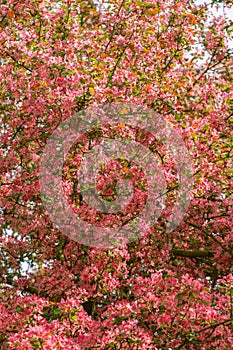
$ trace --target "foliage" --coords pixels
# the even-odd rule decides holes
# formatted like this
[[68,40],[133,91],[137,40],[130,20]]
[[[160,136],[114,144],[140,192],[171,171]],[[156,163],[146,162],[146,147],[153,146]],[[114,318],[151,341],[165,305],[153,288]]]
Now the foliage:
[[[193,1],[131,0],[98,2],[71,0],[3,0],[1,6],[0,48],[1,52],[1,149],[0,172],[1,188],[0,203],[1,245],[0,258],[1,283],[0,296],[0,341],[3,349],[168,349],[230,349],[233,341],[233,287],[232,264],[233,255],[232,206],[232,117],[233,91],[232,53],[228,44],[232,36],[232,22],[225,18],[211,16],[208,6],[197,6]],[[183,138],[195,165],[193,198],[183,221],[171,234],[164,234],[163,218],[139,239],[122,248],[103,250],[84,246],[67,238],[52,225],[41,201],[38,177],[40,159],[47,139],[60,123],[84,108],[101,103],[122,101],[149,107],[160,113],[172,123]],[[176,195],[175,179],[169,171],[170,160],[165,155],[163,160],[168,176],[169,199]],[[21,272],[27,261],[28,272]]]

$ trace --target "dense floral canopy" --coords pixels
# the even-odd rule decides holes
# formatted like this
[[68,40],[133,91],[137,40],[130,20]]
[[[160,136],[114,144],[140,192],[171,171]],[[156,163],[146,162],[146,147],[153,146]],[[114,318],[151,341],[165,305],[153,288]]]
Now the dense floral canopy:
[[[225,350],[231,348],[233,341],[233,284],[232,265],[233,261],[232,160],[233,57],[231,46],[233,22],[223,16],[214,15],[210,5],[198,5],[189,0],[113,0],[94,1],[88,0],[3,0],[0,6],[1,15],[0,40],[1,63],[0,70],[1,85],[0,168],[0,349],[7,349],[165,349],[182,349]],[[156,225],[129,244],[111,249],[100,249],[83,245],[70,239],[53,225],[41,201],[39,181],[39,165],[46,141],[60,123],[82,109],[109,102],[126,102],[151,108],[168,120],[182,137],[194,164],[192,199],[182,222],[175,230],[167,234],[164,228],[166,209]],[[162,156],[163,166],[167,175],[167,204],[172,203],[177,194],[177,180],[172,170],[171,158],[165,152]]]

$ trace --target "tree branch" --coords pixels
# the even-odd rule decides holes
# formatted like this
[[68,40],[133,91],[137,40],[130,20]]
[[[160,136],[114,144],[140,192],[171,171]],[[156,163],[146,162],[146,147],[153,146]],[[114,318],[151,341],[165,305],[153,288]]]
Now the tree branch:
[[205,257],[211,257],[215,254],[214,253],[210,251],[198,250],[188,250],[176,249],[172,249],[170,253],[176,256],[192,258]]

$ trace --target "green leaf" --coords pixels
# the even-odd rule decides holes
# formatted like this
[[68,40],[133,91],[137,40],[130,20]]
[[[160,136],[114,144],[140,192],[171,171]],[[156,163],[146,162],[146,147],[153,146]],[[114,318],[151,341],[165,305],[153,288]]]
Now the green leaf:
[[63,311],[61,309],[57,308],[55,309],[54,309],[53,313],[54,315],[58,315]]
[[183,297],[182,293],[180,293],[176,295],[176,298],[181,299]]
[[18,312],[23,312],[25,310],[22,308],[18,305],[17,304],[16,309]]
[[167,309],[166,308],[164,305],[160,305],[159,308],[159,310],[163,311]]
[[77,315],[69,315],[69,318],[75,321],[77,321]]

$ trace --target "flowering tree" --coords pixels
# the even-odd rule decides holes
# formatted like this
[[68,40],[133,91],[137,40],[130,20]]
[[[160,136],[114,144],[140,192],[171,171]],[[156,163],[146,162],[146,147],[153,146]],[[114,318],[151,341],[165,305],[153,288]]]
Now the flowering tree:
[[[2,349],[218,349],[230,349],[233,339],[233,285],[232,264],[233,260],[232,165],[232,112],[233,90],[232,53],[228,42],[232,39],[232,22],[224,17],[211,15],[210,5],[198,6],[193,1],[131,0],[107,0],[100,2],[69,0],[54,1],[40,0],[27,1],[4,0],[1,5],[1,25],[0,38],[1,62],[1,171],[0,218],[1,222],[0,303],[0,345]],[[116,249],[100,249],[83,245],[70,239],[53,225],[41,201],[38,176],[40,160],[47,140],[60,123],[81,109],[108,102],[127,102],[150,108],[164,116],[183,138],[194,164],[192,200],[181,224],[168,235],[164,228],[164,214],[153,227],[138,239]],[[167,203],[171,204],[177,194],[177,180],[172,171],[171,159],[164,153],[160,154],[167,177]],[[103,194],[108,199],[115,194],[109,188]],[[68,161],[65,170],[67,176],[70,165]],[[104,181],[100,182],[101,190],[105,189]]]

